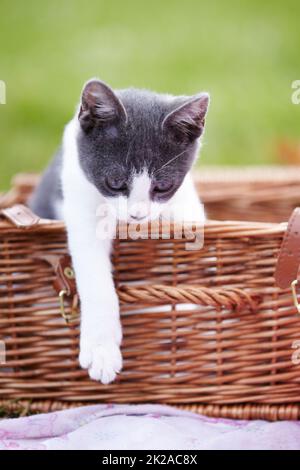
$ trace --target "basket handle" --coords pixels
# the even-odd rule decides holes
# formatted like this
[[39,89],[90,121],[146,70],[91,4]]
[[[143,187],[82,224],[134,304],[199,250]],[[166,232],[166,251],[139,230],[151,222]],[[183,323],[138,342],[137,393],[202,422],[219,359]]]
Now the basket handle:
[[278,287],[282,289],[290,287],[294,281],[296,281],[299,274],[300,258],[300,206],[293,211],[291,216],[285,233],[283,239],[279,254],[275,272],[275,280]]
[[194,285],[173,286],[156,284],[152,285],[142,285],[134,286],[125,284],[118,287],[117,291],[121,303],[131,303],[136,304],[137,302],[161,303],[163,299],[167,303],[183,303],[214,307],[218,312],[223,308],[239,312],[243,311],[248,308],[251,312],[255,312],[261,299],[259,295],[253,295],[239,288],[209,288],[204,286]]
[[[246,308],[253,312],[255,312],[260,301],[260,296],[251,294],[239,288],[209,288],[204,286],[190,285],[179,286],[159,285],[141,285],[135,286],[125,284],[118,286],[117,290],[118,296],[121,304],[135,304],[139,302],[155,304],[163,301],[173,303],[190,303],[214,307],[218,312],[223,308],[239,312]],[[72,261],[70,255],[52,255],[37,254],[36,258],[44,261],[52,267],[55,275],[53,287],[59,298],[62,317],[68,322],[77,318],[79,313],[78,305],[80,301],[76,285],[75,273],[72,267]],[[70,314],[65,310],[65,301],[71,307]]]
[[29,229],[34,227],[42,223],[50,224],[54,222],[53,220],[43,219],[37,215],[28,207],[22,204],[16,204],[11,207],[0,209],[0,215],[4,216],[8,220],[14,225],[18,228]]

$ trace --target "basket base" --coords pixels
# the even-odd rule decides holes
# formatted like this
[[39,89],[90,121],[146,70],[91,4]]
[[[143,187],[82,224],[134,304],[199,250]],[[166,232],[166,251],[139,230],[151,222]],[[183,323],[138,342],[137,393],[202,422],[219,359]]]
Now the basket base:
[[[216,418],[246,420],[264,420],[271,421],[300,420],[300,405],[296,404],[288,405],[261,405],[255,404],[233,405],[203,405],[199,404],[187,405],[176,405],[172,404],[171,406],[187,411],[205,415],[209,417]],[[1,417],[8,417],[27,416],[32,414],[53,412],[81,406],[94,405],[98,403],[92,402],[74,402],[50,401],[33,401],[22,400],[18,401],[14,400],[1,400],[0,405]]]

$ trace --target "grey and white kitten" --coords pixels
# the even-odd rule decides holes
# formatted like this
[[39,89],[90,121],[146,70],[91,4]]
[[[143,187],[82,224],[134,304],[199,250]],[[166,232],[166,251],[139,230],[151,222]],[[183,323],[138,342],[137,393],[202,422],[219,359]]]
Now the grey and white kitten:
[[112,227],[119,220],[131,222],[144,222],[160,217],[182,222],[187,221],[204,222],[204,212],[195,190],[189,173],[198,152],[209,102],[209,94],[201,93],[192,97],[163,95],[144,90],[132,89],[114,91],[99,79],[92,79],[84,86],[79,107],[74,117],[65,128],[62,147],[46,171],[30,202],[30,206],[38,215],[48,218],[63,218],[67,228],[69,247],[76,275],[77,286],[81,300],[81,326],[79,362],[83,368],[88,369],[91,378],[106,384],[114,380],[122,365],[120,347],[122,335],[119,313],[119,304],[113,281],[110,253],[112,242],[111,237],[97,237],[97,211],[104,202],[114,209],[108,214]]

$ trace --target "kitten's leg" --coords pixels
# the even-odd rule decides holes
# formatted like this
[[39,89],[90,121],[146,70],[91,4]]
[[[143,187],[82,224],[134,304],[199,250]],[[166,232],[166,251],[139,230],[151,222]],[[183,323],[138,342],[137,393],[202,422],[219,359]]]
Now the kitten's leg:
[[120,351],[120,345],[122,337],[122,333],[119,315],[119,304],[113,281],[111,270],[110,256],[111,240],[99,240],[96,235],[96,210],[93,204],[87,205],[85,200],[85,206],[78,194],[65,195],[64,208],[64,214],[67,227],[69,247],[72,257],[76,278],[77,286],[81,301],[81,326],[79,363],[82,367],[88,370],[91,378],[106,384],[114,380],[122,365],[122,359]]

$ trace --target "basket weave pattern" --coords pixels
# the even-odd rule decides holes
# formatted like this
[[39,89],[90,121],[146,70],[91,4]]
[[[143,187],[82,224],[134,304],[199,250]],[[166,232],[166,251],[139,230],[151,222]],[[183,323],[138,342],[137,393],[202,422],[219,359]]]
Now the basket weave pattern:
[[[64,226],[61,222],[43,223],[29,230],[20,230],[2,218],[0,222],[0,338],[6,342],[7,363],[0,367],[0,403],[12,409],[18,406],[44,411],[91,402],[139,403],[154,402],[173,404],[214,416],[242,418],[295,419],[300,416],[300,366],[292,362],[293,343],[300,338],[300,317],[296,315],[290,291],[277,289],[274,282],[274,270],[279,249],[286,225],[252,222],[209,222],[205,229],[205,246],[199,251],[186,251],[185,246],[186,240],[121,240],[116,242],[114,253],[115,279],[121,304],[124,339],[122,347],[125,367],[116,382],[107,386],[92,381],[78,365],[79,321],[67,325],[61,316],[57,297],[52,286],[54,275],[52,268],[37,257],[37,253],[66,254],[66,240]],[[13,202],[23,202],[26,191],[16,191]]]

